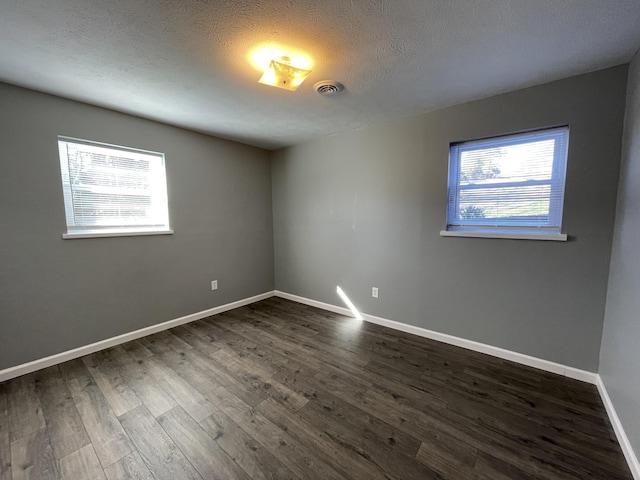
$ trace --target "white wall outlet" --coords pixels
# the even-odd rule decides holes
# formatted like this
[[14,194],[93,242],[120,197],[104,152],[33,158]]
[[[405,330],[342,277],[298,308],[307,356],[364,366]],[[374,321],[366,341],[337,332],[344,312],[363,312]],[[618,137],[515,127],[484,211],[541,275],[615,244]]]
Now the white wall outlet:
[[379,290],[378,292],[378,287],[372,287],[372,297],[374,298],[378,298]]
[[212,282],[211,280],[211,290],[217,290],[218,288],[218,282],[217,280],[213,280]]

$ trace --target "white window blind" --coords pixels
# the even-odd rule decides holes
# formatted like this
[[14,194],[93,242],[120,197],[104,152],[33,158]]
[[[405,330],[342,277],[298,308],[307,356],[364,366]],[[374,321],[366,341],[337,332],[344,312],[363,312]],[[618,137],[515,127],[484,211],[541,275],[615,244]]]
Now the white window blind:
[[170,233],[169,227],[164,154],[58,136],[58,141],[67,226],[66,238],[77,236],[103,236],[137,234]]
[[447,231],[473,231],[539,234],[559,234],[561,230],[569,130],[568,126],[531,132],[453,144],[450,149],[450,155],[447,224]]

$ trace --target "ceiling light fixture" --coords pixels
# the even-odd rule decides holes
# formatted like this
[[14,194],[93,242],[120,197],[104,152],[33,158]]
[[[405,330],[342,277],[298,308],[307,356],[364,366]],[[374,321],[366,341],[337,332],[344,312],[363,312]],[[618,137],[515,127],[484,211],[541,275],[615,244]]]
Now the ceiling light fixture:
[[306,70],[292,66],[290,57],[286,56],[282,56],[277,59],[273,59],[258,82],[260,83],[291,91],[295,91],[311,72],[311,70]]

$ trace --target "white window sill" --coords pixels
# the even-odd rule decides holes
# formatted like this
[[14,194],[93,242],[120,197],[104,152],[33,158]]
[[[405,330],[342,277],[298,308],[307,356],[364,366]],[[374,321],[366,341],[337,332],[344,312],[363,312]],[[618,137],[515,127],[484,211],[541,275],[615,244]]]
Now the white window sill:
[[89,238],[110,237],[133,236],[162,235],[170,235],[174,233],[173,230],[168,229],[166,230],[141,230],[137,231],[115,230],[80,231],[76,232],[70,232],[62,235],[62,239],[74,239]]
[[540,240],[545,241],[567,241],[567,234],[533,233],[516,233],[476,231],[447,231],[445,230],[440,232],[440,236],[455,237],[493,238],[502,239]]

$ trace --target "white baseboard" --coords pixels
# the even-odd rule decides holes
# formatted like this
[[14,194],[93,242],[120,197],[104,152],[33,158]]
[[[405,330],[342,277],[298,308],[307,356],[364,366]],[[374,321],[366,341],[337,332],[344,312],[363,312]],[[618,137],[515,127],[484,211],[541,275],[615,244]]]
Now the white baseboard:
[[[350,309],[279,291],[270,291],[265,293],[195,313],[77,348],[23,364],[5,369],[0,371],[0,382],[86,355],[101,350],[181,325],[256,302],[274,296],[273,295],[347,316],[352,316]],[[365,321],[373,323],[471,350],[483,353],[590,383],[597,384],[597,374],[493,346],[399,322],[367,314],[362,314]]]
[[518,363],[589,383],[596,384],[598,374],[516,352],[490,345],[414,326],[366,314],[363,315],[364,320],[391,328],[471,350]]
[[[363,313],[362,318],[366,321],[420,336],[511,361],[593,384],[597,384],[598,374],[568,366],[520,353],[450,335],[437,332],[423,328]],[[349,309],[276,290],[275,296],[287,299],[348,316],[353,316]]]
[[274,292],[270,291],[254,296],[219,306],[147,327],[87,345],[6,369],[0,371],[0,382],[26,374],[86,355],[111,347],[184,324],[247,305],[274,296]]
[[596,384],[611,423],[617,438],[631,471],[634,480],[640,480],[640,462],[633,449],[615,409],[614,406],[600,375],[598,375],[597,383]]
[[276,290],[274,293],[275,296],[293,301],[299,303],[311,306],[336,313],[351,317],[353,317],[352,312],[347,308],[334,305],[318,301],[288,293]]

